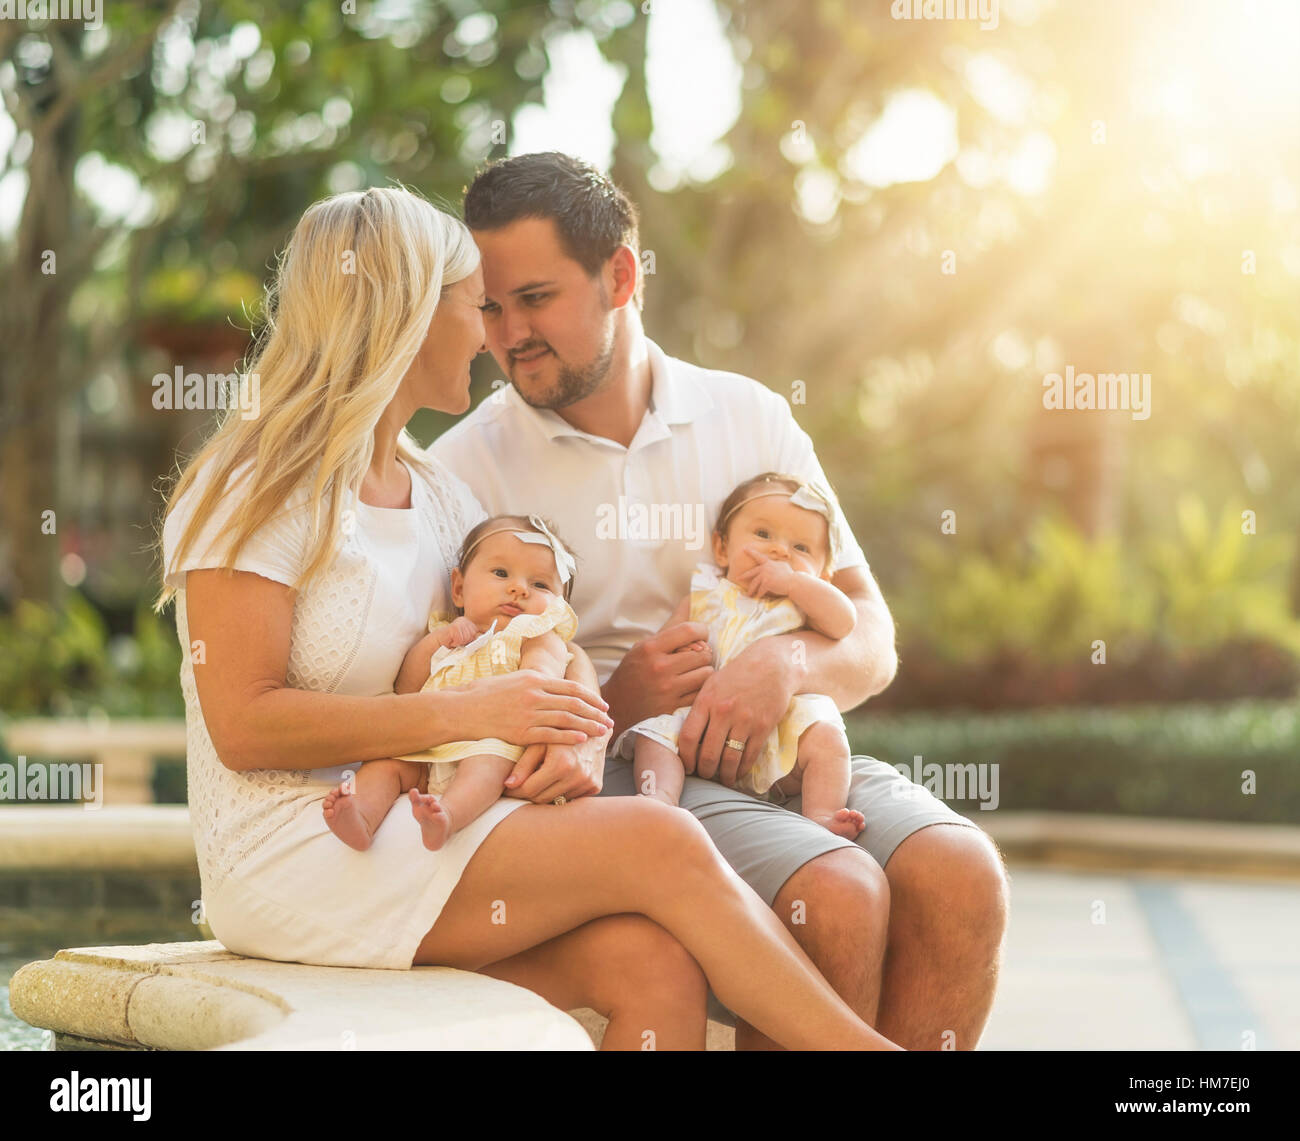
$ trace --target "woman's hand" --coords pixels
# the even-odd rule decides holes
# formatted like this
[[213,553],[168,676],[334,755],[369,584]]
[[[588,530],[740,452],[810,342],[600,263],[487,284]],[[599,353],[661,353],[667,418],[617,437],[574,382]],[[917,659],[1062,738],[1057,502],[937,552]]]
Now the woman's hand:
[[569,800],[599,793],[603,785],[605,750],[611,738],[606,733],[577,745],[530,746],[526,749],[505,781],[505,795],[530,800],[536,803],[553,803],[557,797],[563,796]]
[[597,691],[577,681],[550,676],[537,670],[521,669],[508,674],[478,679],[469,685],[441,691],[444,696],[456,698],[455,720],[462,739],[472,740],[487,737],[496,737],[521,746],[542,745],[578,745],[603,734],[614,725],[607,713],[608,705]]

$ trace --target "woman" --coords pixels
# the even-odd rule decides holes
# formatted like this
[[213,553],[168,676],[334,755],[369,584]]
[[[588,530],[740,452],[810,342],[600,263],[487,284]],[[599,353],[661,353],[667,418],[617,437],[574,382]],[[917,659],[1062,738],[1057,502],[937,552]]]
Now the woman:
[[[486,515],[461,481],[419,451],[404,426],[421,406],[458,414],[469,406],[469,365],[484,347],[482,278],[475,245],[463,224],[402,189],[376,189],[329,198],[306,211],[281,262],[248,382],[260,384],[260,416],[229,416],[177,482],[164,520],[164,602],[175,595],[188,729],[189,794],[208,922],[217,938],[237,954],[318,964],[395,968],[439,964],[475,970],[528,987],[563,1009],[589,1005],[608,1016],[607,1048],[640,1048],[649,1029],[659,1048],[703,1048],[707,981],[730,1008],[786,1047],[888,1047],[831,989],[761,899],[729,870],[693,817],[644,798],[582,798],[599,787],[574,757],[598,771],[610,724],[591,663],[579,650],[565,680],[525,671],[452,690],[395,696],[392,682],[432,609],[448,608],[449,577],[462,536]],[[426,850],[408,805],[398,802],[364,853],[340,843],[325,826],[320,803],[348,767],[454,740],[488,736],[547,751],[547,766],[515,790],[541,803],[506,797],[436,853]]]

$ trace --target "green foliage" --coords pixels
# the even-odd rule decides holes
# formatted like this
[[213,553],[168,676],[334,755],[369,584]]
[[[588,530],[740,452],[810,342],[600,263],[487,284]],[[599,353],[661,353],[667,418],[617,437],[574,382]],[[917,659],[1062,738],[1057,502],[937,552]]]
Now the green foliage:
[[[1300,782],[1295,779],[1300,756],[1300,709],[1295,702],[1243,701],[1231,705],[1050,710],[1027,713],[963,716],[853,714],[848,719],[852,752],[911,767],[918,755],[928,764],[999,764],[999,809],[1110,813],[1292,824],[1300,815]],[[1254,773],[1255,793],[1242,792],[1246,771]],[[976,804],[953,803],[955,807],[983,815]]]
[[133,635],[110,638],[104,619],[84,597],[73,591],[57,607],[21,601],[10,616],[0,616],[0,643],[6,650],[0,658],[0,711],[9,716],[77,716],[99,711],[118,716],[182,716],[184,708],[178,680],[181,654],[173,631],[143,604],[136,611]]
[[1034,523],[1024,544],[989,553],[972,548],[962,532],[917,546],[914,553],[915,572],[889,594],[898,624],[905,662],[907,645],[922,644],[948,661],[971,662],[1012,650],[1048,663],[1076,661],[1088,654],[1093,640],[1105,640],[1109,656],[1129,654],[1149,642],[1180,650],[1199,650],[1251,636],[1300,656],[1300,623],[1290,611],[1285,574],[1293,544],[1291,536],[1242,534],[1240,516],[1227,509],[1213,526],[1202,501],[1188,494],[1179,501],[1172,530],[1125,543],[1115,536],[1090,541],[1060,517],[1043,516]]
[[1154,536],[1146,550],[1153,594],[1159,601],[1160,614],[1157,625],[1173,642],[1196,647],[1211,646],[1243,633],[1271,641],[1300,655],[1300,623],[1291,612],[1286,577],[1294,543],[1290,535],[1244,534],[1242,517],[1225,508],[1217,525],[1212,524],[1203,501],[1190,494],[1179,498],[1176,512],[1177,532],[1171,537]]

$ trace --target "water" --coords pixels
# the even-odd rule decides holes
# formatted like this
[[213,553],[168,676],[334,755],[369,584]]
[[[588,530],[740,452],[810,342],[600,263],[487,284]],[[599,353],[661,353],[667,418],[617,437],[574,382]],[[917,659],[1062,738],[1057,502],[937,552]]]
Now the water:
[[[0,1013],[0,1051],[53,1049],[53,1034],[31,1026],[14,1015],[9,1005],[9,979],[24,964],[34,959],[30,956],[24,955],[16,957],[0,957]],[[48,957],[39,955],[34,958]]]
[[30,962],[52,958],[59,949],[125,943],[173,942],[200,939],[204,936],[192,925],[167,929],[155,928],[143,933],[136,927],[131,930],[128,938],[107,938],[104,930],[45,933],[39,937],[40,942],[0,942],[0,1051],[43,1050],[54,1048],[54,1035],[50,1032],[34,1027],[20,1019],[13,1012],[9,1003],[9,984],[13,975],[23,966]]

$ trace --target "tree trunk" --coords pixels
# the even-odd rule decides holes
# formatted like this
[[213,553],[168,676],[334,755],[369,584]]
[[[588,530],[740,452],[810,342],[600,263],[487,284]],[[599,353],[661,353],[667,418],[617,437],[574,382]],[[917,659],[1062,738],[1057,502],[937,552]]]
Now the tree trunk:
[[4,418],[0,428],[0,525],[7,549],[9,573],[2,589],[12,598],[51,602],[59,592],[58,558],[62,525],[73,521],[57,483],[58,447],[57,419],[65,387],[60,367],[70,296],[77,283],[76,251],[70,247],[77,123],[75,111],[42,138],[39,133],[27,167],[31,180],[15,240],[14,260],[0,293],[0,391],[4,392]]

